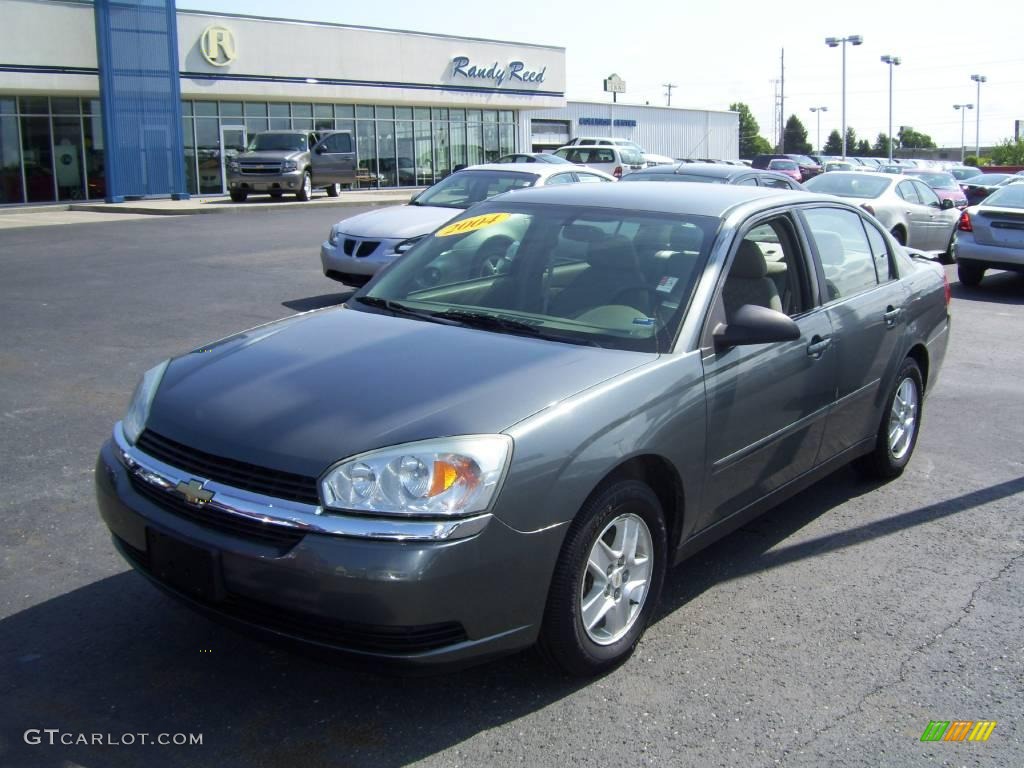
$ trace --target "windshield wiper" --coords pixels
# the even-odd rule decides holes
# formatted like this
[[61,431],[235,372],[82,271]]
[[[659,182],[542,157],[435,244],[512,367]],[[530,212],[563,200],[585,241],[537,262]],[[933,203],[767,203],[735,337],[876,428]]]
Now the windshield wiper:
[[452,320],[468,327],[474,327],[484,329],[500,330],[537,335],[541,335],[541,330],[535,325],[509,318],[493,315],[462,310],[448,310],[440,313],[435,313],[435,317]]
[[404,316],[447,325],[461,325],[462,323],[455,319],[447,320],[438,313],[418,310],[392,300],[378,297],[362,296],[354,299],[367,306],[384,309],[397,316]]

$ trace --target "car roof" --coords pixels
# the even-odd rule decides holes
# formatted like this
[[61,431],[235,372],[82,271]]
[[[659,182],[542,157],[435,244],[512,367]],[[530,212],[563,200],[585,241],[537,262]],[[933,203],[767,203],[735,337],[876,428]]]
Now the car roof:
[[688,214],[721,218],[738,206],[749,203],[764,202],[764,208],[789,199],[800,203],[818,201],[836,202],[836,197],[810,194],[796,190],[730,185],[669,184],[661,182],[640,182],[626,184],[578,184],[520,189],[494,197],[490,201],[512,200],[519,202],[614,208],[674,214]]
[[597,169],[571,164],[529,163],[519,162],[517,163],[491,163],[469,166],[455,173],[460,173],[476,171],[496,171],[507,172],[511,171],[527,173],[545,178],[559,173],[570,172],[592,172],[608,178],[608,174]]

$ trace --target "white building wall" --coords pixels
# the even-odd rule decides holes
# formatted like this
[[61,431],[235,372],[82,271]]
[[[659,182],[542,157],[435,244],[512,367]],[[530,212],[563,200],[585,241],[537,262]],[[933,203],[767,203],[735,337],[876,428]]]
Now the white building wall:
[[[645,151],[677,158],[707,158],[733,160],[738,158],[739,119],[737,113],[622,104],[607,102],[584,102],[568,101],[564,109],[528,109],[520,112],[519,145],[524,151],[530,147],[531,120],[537,119],[570,121],[570,137],[582,136],[617,137],[630,139],[640,145]],[[616,120],[635,120],[636,126],[622,126],[580,125],[580,118],[592,118]]]

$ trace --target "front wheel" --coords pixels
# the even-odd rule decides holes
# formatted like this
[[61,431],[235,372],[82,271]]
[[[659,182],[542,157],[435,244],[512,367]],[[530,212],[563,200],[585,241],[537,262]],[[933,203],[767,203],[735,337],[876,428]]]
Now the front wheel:
[[245,190],[230,190],[230,199],[234,202],[239,203],[247,201],[248,194]]
[[919,366],[912,358],[906,358],[901,367],[887,401],[888,406],[883,414],[876,437],[875,446],[871,453],[858,460],[857,467],[864,474],[875,479],[886,480],[895,478],[902,474],[912,455],[917,441],[922,410],[923,390],[923,380]]
[[541,652],[557,666],[569,674],[582,677],[600,674],[621,663],[632,654],[655,609],[663,583],[667,559],[667,536],[664,514],[657,496],[646,484],[632,479],[613,484],[588,501],[570,528],[553,575],[539,641]]
[[296,192],[296,198],[300,201],[308,201],[312,195],[312,182],[310,173],[307,170],[303,175],[300,189]]
[[957,239],[955,228],[951,235],[945,252],[940,257],[940,263],[947,265],[955,263],[955,256]]
[[984,276],[985,270],[984,266],[975,262],[965,261],[959,261],[957,265],[958,278],[961,284],[968,287],[975,287],[980,284]]

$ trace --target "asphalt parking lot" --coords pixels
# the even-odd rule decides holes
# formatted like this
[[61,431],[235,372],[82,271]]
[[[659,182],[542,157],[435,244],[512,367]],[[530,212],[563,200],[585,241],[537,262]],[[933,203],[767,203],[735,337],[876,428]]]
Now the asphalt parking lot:
[[[0,623],[0,765],[7,766],[447,766],[1019,766],[1024,764],[1024,319],[1024,277],[992,274],[977,291],[954,286],[954,324],[948,359],[927,404],[916,454],[905,476],[885,486],[868,485],[844,469],[670,572],[659,614],[632,660],[609,676],[587,683],[562,679],[529,652],[444,677],[406,678],[326,663],[249,640],[193,614],[153,589],[118,557],[96,512],[91,481],[95,457],[143,371],[162,359],[234,331],[299,311],[341,303],[350,290],[321,276],[317,249],[339,211],[296,208],[272,215],[153,217],[0,231]],[[202,734],[202,745],[25,744],[28,728],[79,734]],[[921,734],[931,720],[995,720],[999,724],[985,743],[921,743]]]

